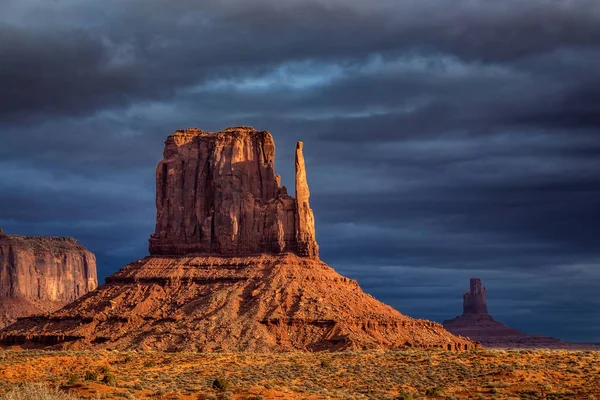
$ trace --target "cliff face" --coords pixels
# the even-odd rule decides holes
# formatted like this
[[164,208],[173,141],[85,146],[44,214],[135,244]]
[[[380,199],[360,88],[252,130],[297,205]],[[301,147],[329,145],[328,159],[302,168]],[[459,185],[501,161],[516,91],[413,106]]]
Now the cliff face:
[[6,325],[19,317],[35,313],[52,311],[97,288],[96,261],[94,255],[81,246],[72,238],[34,237],[7,235],[0,231],[0,325]]
[[296,198],[289,196],[274,171],[274,143],[270,133],[249,128],[230,128],[218,133],[209,133],[196,129],[178,131],[168,137],[163,159],[157,168],[157,230],[150,240],[151,256],[131,263],[106,279],[106,284],[53,314],[23,319],[0,332],[0,345],[51,348],[87,349],[91,348],[212,351],[248,351],[263,352],[305,350],[314,351],[327,350],[418,347],[465,350],[477,347],[473,342],[450,334],[438,323],[410,318],[364,293],[355,281],[341,276],[319,259],[314,230],[314,218],[310,205],[302,142],[296,146]]
[[280,177],[274,173],[275,144],[269,132],[239,126],[216,133],[193,129],[178,131],[169,136],[166,142],[164,158],[157,167],[157,194],[156,198],[157,216],[156,230],[150,241],[150,254],[181,254],[196,253],[230,255],[291,252],[301,256],[318,258],[318,247],[315,240],[314,219],[309,203],[309,194],[301,142],[296,148],[296,199],[288,195],[285,187],[280,186]]

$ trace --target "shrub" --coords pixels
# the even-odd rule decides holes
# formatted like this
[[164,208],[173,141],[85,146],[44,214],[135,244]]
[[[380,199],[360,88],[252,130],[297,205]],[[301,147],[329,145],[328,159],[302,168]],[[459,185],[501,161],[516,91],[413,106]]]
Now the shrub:
[[220,377],[214,380],[212,384],[212,388],[219,391],[224,391],[231,387],[231,384],[227,379]]
[[331,368],[332,364],[333,363],[329,360],[322,360],[320,365],[321,365],[322,368]]
[[84,379],[87,381],[97,381],[98,377],[98,375],[96,372],[90,371],[86,371],[85,374]]
[[143,367],[146,368],[151,368],[156,366],[156,362],[153,360],[145,360],[143,363]]
[[109,386],[116,386],[116,378],[114,374],[110,372],[107,372],[102,379],[102,383]]
[[79,398],[58,389],[52,389],[42,385],[29,384],[19,386],[15,387],[3,396],[1,400],[79,400]]
[[415,398],[414,394],[409,392],[401,392],[396,398],[396,400],[414,400]]
[[79,378],[77,375],[73,374],[71,374],[68,379],[67,381],[67,385],[69,386],[78,385],[80,382]]
[[436,388],[430,388],[426,390],[425,394],[428,396],[443,396],[444,392],[442,388],[438,387],[434,387]]

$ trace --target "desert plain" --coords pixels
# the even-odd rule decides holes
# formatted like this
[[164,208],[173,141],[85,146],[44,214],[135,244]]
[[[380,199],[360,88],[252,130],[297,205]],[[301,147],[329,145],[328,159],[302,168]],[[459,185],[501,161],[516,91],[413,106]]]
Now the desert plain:
[[549,350],[493,350],[481,349],[459,352],[416,350],[400,350],[322,353],[292,352],[277,354],[156,352],[0,350],[0,398],[14,399],[5,395],[12,391],[14,395],[26,385],[34,385],[30,390],[44,386],[62,394],[51,399],[245,399],[507,399],[600,399],[600,353],[595,351]]

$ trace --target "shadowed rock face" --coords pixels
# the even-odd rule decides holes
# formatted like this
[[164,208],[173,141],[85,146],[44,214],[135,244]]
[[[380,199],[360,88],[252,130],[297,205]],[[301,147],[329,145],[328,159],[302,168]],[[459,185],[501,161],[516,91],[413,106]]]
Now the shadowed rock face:
[[314,219],[309,203],[309,194],[301,142],[296,148],[296,199],[288,195],[286,188],[280,186],[280,177],[274,173],[275,144],[270,133],[246,127],[236,127],[215,133],[194,129],[178,131],[169,136],[165,144],[164,158],[157,167],[157,218],[156,231],[150,240],[150,254],[185,254],[194,253],[232,255],[293,252],[301,256],[318,258],[318,247],[315,240]]
[[94,255],[81,246],[72,238],[34,237],[7,235],[0,228],[0,327],[14,321],[16,318],[37,313],[53,311],[97,288],[96,261]]
[[477,314],[486,315],[488,314],[486,300],[486,288],[482,286],[481,280],[478,278],[470,278],[470,290],[465,293],[463,297],[463,314]]
[[216,134],[194,129],[176,132],[167,138],[164,156],[157,169],[157,230],[150,240],[151,256],[131,263],[106,279],[105,285],[50,315],[23,319],[0,332],[0,345],[30,347],[85,349],[89,348],[213,351],[250,351],[263,352],[305,350],[381,349],[414,347],[465,350],[477,347],[475,343],[447,332],[439,323],[409,318],[363,292],[356,281],[341,276],[319,259],[301,141],[296,148],[296,198],[289,196],[274,171],[273,163],[275,147],[270,133],[249,128],[230,128]]

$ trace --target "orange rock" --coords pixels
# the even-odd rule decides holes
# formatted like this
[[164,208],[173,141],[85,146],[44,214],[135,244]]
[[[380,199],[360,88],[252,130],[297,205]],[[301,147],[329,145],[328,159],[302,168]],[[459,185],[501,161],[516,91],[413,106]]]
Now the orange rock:
[[306,176],[306,171],[303,153],[303,142],[298,142],[296,147],[295,160],[295,165],[296,175],[295,180],[296,202],[296,234],[297,248],[300,254],[310,255],[308,256],[318,257],[318,246],[315,237],[314,216],[309,203],[310,193]]
[[106,279],[106,284],[51,315],[22,319],[0,333],[0,345],[9,346],[84,349],[92,348],[215,351],[246,351],[263,352],[301,350],[377,349],[415,347],[460,350],[475,348],[477,344],[449,333],[438,323],[409,318],[362,291],[356,281],[342,277],[319,259],[301,142],[296,147],[296,199],[288,196],[273,168],[275,146],[270,133],[249,128],[230,128],[218,133],[209,133],[194,129],[176,132],[167,139],[164,157],[157,169],[157,230],[150,240],[151,256],[130,264]]
[[17,318],[37,313],[54,311],[97,287],[96,263],[95,256],[71,238],[43,237],[31,237],[12,235],[6,235],[0,228],[0,327],[15,321]]
[[167,138],[164,156],[157,169],[157,218],[156,231],[150,239],[150,253],[155,255],[198,253],[228,255],[293,252],[301,256],[319,257],[314,232],[314,218],[308,202],[308,187],[301,149],[297,166],[297,189],[304,198],[301,203],[288,195],[286,189],[280,186],[279,176],[274,173],[275,144],[270,133],[247,127],[237,127],[218,132],[207,132],[197,129],[178,130]]
[[247,351],[260,352],[302,350],[308,351],[415,347],[422,348],[438,347],[443,349],[460,350],[476,347],[471,341],[451,335],[438,323],[409,318],[363,292],[355,281],[343,278],[322,261],[292,254],[264,255],[257,256],[151,256],[127,266],[107,279],[105,284],[92,293],[48,316],[22,319],[0,334],[0,343],[7,345],[37,346],[53,348],[85,349],[92,348],[123,349],[213,351]]

